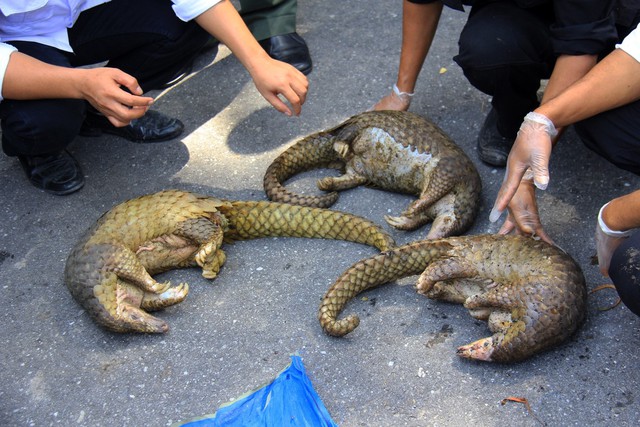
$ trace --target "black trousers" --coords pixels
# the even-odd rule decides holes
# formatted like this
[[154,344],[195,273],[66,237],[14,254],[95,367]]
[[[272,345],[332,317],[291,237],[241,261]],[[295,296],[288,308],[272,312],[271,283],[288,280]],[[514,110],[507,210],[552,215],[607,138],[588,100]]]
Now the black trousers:
[[[106,62],[108,67],[115,67],[135,77],[144,91],[156,89],[176,76],[200,51],[211,37],[194,22],[182,22],[174,13],[169,0],[114,0],[83,12],[68,33],[70,42],[74,52],[70,53],[37,43],[20,41],[11,42],[19,51],[51,64],[67,67],[75,67]],[[87,103],[83,100],[67,99],[52,99],[20,101],[4,99],[0,104],[0,117],[3,150],[8,156],[23,155],[43,155],[63,150],[78,134],[85,116]]]
[[[537,93],[541,79],[549,78],[555,64],[555,58],[548,29],[553,12],[546,6],[530,9],[522,9],[513,2],[480,2],[472,10],[459,39],[459,53],[454,59],[461,67],[466,77],[473,86],[492,97],[492,106],[498,114],[498,129],[503,136],[511,138],[515,137],[525,115],[538,106]],[[575,127],[584,144],[589,148],[617,166],[640,176],[640,101],[606,112],[579,123]],[[636,16],[629,26],[618,26],[618,34],[621,39],[639,23],[640,16]]]
[[583,142],[586,146],[618,167],[640,176],[640,100],[632,103],[600,114],[578,123],[574,127]]
[[538,106],[537,93],[541,79],[549,78],[555,64],[555,56],[553,51],[549,29],[552,13],[548,6],[529,9],[522,9],[513,2],[482,3],[473,7],[459,39],[459,53],[453,59],[459,64],[470,83],[476,88],[492,97],[492,107],[496,110],[498,117],[498,129],[503,136],[514,138],[525,115]]
[[618,248],[614,252],[611,261],[609,271],[609,275],[612,280],[623,303],[635,314],[640,316],[640,232],[636,232],[628,238],[624,240]]

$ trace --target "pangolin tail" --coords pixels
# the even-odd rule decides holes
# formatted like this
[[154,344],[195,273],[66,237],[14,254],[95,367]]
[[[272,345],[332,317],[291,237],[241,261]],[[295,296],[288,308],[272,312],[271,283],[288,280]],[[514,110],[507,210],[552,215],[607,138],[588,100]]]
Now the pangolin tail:
[[297,142],[282,153],[269,165],[264,177],[263,184],[267,197],[273,201],[305,206],[325,208],[331,206],[337,201],[338,193],[333,192],[322,195],[311,195],[307,196],[294,193],[284,187],[284,182],[296,174],[309,170],[328,167],[334,168],[343,163],[333,149],[333,142],[330,134],[322,133],[317,133],[304,138]]
[[232,201],[229,206],[219,206],[220,210],[227,219],[229,229],[225,231],[225,241],[244,240],[265,237],[298,237],[342,240],[360,243],[375,247],[382,251],[395,247],[395,243],[392,237],[378,225],[364,218],[354,215],[337,211],[266,201]]
[[359,317],[354,314],[349,315],[342,319],[338,320],[338,316],[350,300],[363,291],[402,278],[422,273],[429,263],[441,256],[451,246],[444,240],[436,241],[421,241],[402,246],[370,257],[357,262],[344,272],[329,289],[323,298],[318,315],[321,326],[326,333],[333,336],[342,336],[354,330],[359,325]]

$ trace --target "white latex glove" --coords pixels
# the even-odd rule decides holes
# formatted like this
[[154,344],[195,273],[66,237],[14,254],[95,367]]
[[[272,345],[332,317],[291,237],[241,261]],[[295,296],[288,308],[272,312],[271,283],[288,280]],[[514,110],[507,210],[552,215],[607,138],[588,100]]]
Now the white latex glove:
[[632,234],[633,230],[623,231],[615,231],[610,229],[605,223],[602,217],[602,212],[608,204],[607,202],[599,211],[595,236],[597,251],[598,263],[601,273],[606,277],[608,277],[608,272],[612,255],[616,248],[627,238]]
[[542,190],[547,188],[549,181],[548,165],[552,148],[552,139],[557,136],[557,131],[550,119],[540,113],[530,112],[525,117],[513,146],[508,157],[505,176],[489,218],[491,222],[496,222],[507,207],[516,192],[525,173],[529,169],[536,187]]

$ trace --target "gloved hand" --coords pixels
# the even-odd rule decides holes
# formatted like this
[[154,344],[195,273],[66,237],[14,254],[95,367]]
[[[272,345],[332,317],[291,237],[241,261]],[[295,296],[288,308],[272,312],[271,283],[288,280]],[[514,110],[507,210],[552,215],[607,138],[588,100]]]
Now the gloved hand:
[[608,277],[608,272],[612,255],[616,248],[621,244],[623,240],[627,238],[632,234],[633,230],[623,231],[615,231],[610,229],[605,223],[602,217],[602,214],[608,203],[599,210],[595,236],[597,251],[598,263],[601,273],[606,277]]
[[392,92],[384,97],[373,106],[369,111],[392,110],[401,111],[407,111],[411,103],[411,100],[414,95],[414,93],[401,92],[398,88],[394,83]]
[[514,196],[526,171],[530,169],[532,180],[536,187],[542,190],[546,189],[549,181],[548,165],[552,147],[552,139],[557,136],[557,131],[550,119],[540,113],[530,112],[525,117],[509,155],[504,180],[500,189],[489,218],[491,222],[495,222],[507,207]]

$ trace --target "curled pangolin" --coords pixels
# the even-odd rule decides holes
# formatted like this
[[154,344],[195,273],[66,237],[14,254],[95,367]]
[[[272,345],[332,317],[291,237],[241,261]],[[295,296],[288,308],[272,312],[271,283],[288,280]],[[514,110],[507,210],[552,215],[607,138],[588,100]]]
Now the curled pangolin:
[[171,287],[169,283],[158,283],[150,275],[172,269],[199,265],[205,278],[214,279],[225,260],[225,254],[220,248],[223,242],[271,236],[283,236],[335,239],[364,243],[385,251],[394,246],[393,239],[382,229],[366,219],[342,212],[262,201],[229,201],[178,190],[168,190],[130,200],[116,206],[104,214],[75,245],[67,260],[64,276],[67,287],[76,300],[96,322],[113,331],[162,333],[168,330],[166,322],[147,313],[179,303],[188,295],[188,284]]
[[570,256],[556,247],[544,242],[518,236],[482,235],[419,241],[398,247],[357,262],[340,276],[324,296],[319,312],[320,324],[326,333],[335,336],[343,336],[359,326],[359,318],[352,314],[338,321],[337,317],[349,300],[362,291],[397,279],[420,274],[417,284],[418,292],[430,298],[463,304],[474,318],[487,321],[493,335],[459,348],[458,355],[467,358],[500,362],[520,361],[566,340],[575,332],[585,318],[586,306],[586,290],[584,277],[580,268]]
[[[294,144],[277,157],[268,168],[264,177],[264,187],[269,200],[309,206],[330,207],[338,198],[336,191],[348,189],[364,184],[391,191],[419,196],[400,216],[385,216],[386,221],[396,229],[413,230],[429,222],[434,221],[426,238],[434,239],[463,233],[472,225],[480,205],[481,181],[475,166],[462,150],[440,129],[430,121],[413,113],[394,111],[372,111],[356,115],[334,128],[307,136]],[[322,190],[334,192],[319,196],[307,196],[293,193],[282,185],[287,179],[300,172],[321,167],[343,168],[345,173],[338,177],[327,177],[318,181],[318,187]]]

